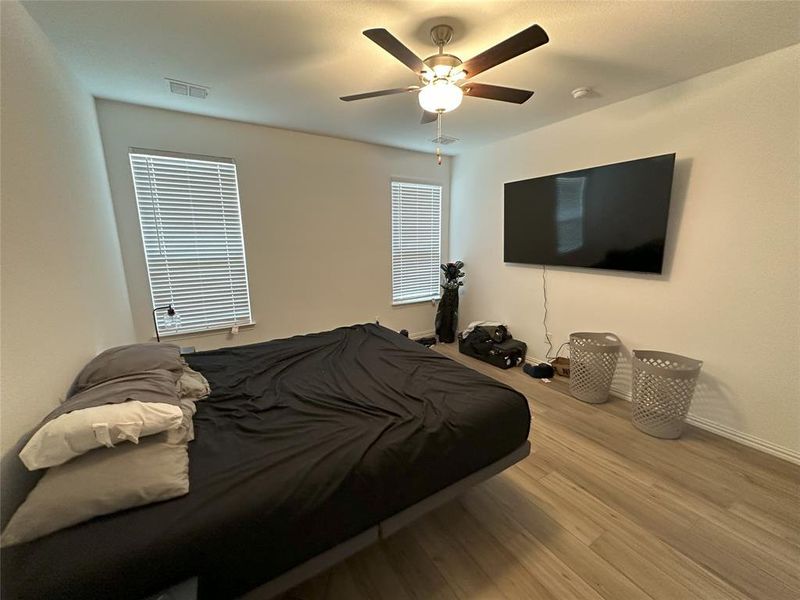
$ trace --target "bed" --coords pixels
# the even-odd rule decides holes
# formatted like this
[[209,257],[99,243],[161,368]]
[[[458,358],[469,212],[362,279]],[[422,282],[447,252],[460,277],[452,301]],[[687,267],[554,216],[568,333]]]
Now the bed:
[[366,324],[298,337],[187,355],[188,364],[205,375],[213,389],[211,397],[200,402],[194,420],[196,440],[190,444],[190,493],[180,498],[98,518],[28,543],[3,549],[2,558],[2,598],[109,598],[138,600],[181,581],[196,577],[198,598],[236,598],[262,585],[263,596],[280,591],[403,525],[434,504],[495,473],[527,455],[530,415],[525,397],[514,390],[378,325]]

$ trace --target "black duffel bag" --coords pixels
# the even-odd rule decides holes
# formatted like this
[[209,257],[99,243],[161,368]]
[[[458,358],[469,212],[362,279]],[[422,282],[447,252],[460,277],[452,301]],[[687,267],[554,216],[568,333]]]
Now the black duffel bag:
[[518,340],[514,340],[504,325],[476,327],[465,336],[459,333],[459,351],[463,354],[468,355],[503,369],[506,369],[517,366],[524,361],[528,345]]

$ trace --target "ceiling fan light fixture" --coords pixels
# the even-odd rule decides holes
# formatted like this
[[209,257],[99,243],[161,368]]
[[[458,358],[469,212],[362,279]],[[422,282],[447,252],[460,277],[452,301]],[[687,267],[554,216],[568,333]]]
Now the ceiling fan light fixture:
[[420,106],[426,111],[434,113],[443,113],[451,111],[460,106],[463,98],[463,90],[453,83],[445,79],[436,79],[421,89],[418,96]]
[[424,67],[421,74],[429,80],[433,80],[437,78],[452,79],[453,74],[460,69],[462,62],[459,58],[453,55],[443,53],[430,56],[423,61]]
[[444,78],[448,77],[451,71],[451,66],[444,64],[438,64],[434,65],[432,69],[435,77],[440,78]]

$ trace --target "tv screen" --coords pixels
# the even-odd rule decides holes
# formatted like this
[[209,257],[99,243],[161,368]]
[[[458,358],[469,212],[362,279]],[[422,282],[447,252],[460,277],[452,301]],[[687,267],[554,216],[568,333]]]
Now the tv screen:
[[662,267],[675,157],[675,153],[513,182],[504,184],[504,262],[581,267],[653,273],[661,273]]

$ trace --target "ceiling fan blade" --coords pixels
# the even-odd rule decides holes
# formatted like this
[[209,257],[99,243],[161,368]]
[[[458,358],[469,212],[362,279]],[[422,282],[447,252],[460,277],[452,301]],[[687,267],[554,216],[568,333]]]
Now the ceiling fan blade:
[[420,90],[420,86],[408,86],[408,87],[388,89],[340,97],[340,99],[347,102],[357,100],[392,95]]
[[549,38],[546,33],[540,26],[535,24],[463,63],[462,67],[467,73],[467,77],[471,78],[480,73],[544,44],[548,42]]
[[495,100],[520,104],[525,102],[533,96],[534,92],[532,91],[479,83],[466,83],[462,88],[466,96],[476,97]]
[[414,72],[418,74],[423,70],[424,65],[421,59],[415,55],[412,51],[385,29],[379,28],[375,29],[364,30],[363,34],[396,58]]
[[438,114],[434,112],[424,111],[420,123],[425,124],[433,122],[437,120]]

